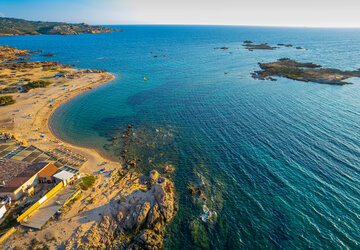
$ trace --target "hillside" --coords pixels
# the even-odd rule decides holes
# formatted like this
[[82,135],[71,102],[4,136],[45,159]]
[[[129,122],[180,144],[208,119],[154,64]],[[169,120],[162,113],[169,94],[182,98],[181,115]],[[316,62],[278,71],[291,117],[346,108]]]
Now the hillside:
[[100,26],[94,26],[83,23],[79,24],[72,24],[60,22],[52,22],[32,21],[28,21],[23,19],[11,18],[0,18],[0,36],[26,35],[39,35],[43,34],[50,35],[67,35],[76,34],[99,33],[107,33],[117,31],[117,30]]

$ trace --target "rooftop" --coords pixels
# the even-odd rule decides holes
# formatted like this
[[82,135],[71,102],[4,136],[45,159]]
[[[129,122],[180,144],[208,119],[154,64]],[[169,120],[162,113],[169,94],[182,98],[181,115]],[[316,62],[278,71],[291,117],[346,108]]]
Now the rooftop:
[[26,168],[11,181],[5,185],[6,186],[0,188],[0,193],[3,193],[12,192],[19,188],[31,178],[48,165],[48,163],[37,163],[29,165]]
[[55,178],[63,180],[66,180],[74,176],[74,174],[70,172],[66,171],[62,171],[54,175]]
[[11,181],[12,182],[7,183],[4,187],[0,188],[0,193],[5,193],[12,192],[16,190],[20,187],[32,177],[17,177],[16,178]]
[[31,178],[32,177],[48,165],[50,163],[44,162],[42,163],[37,163],[30,165],[26,168],[25,169],[22,173],[21,173],[16,177],[27,177]]
[[53,164],[48,164],[39,174],[50,177],[54,175],[59,169]]
[[22,161],[11,159],[7,159],[1,162],[0,163],[0,184],[4,182],[5,182],[5,184],[11,181],[18,175],[25,170],[28,166],[32,164],[32,163]]

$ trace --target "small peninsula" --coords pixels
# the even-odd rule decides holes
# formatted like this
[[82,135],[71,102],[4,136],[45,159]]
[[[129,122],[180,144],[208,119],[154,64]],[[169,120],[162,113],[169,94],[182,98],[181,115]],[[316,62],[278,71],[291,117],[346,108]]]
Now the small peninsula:
[[312,63],[304,63],[295,61],[288,58],[282,58],[275,62],[265,63],[259,63],[259,65],[262,70],[253,72],[251,76],[255,79],[264,80],[269,80],[276,81],[275,76],[279,77],[283,77],[294,80],[298,81],[309,82],[313,82],[322,84],[339,85],[353,84],[344,80],[355,77],[360,77],[360,69],[352,71],[343,71],[338,69],[328,68],[321,68],[323,66]]
[[52,22],[34,21],[30,21],[22,19],[12,18],[4,18],[0,17],[0,36],[6,36],[29,35],[74,35],[81,34],[104,33],[109,33],[122,30],[108,28],[106,27],[89,25],[84,23],[77,24],[73,24],[62,22]]

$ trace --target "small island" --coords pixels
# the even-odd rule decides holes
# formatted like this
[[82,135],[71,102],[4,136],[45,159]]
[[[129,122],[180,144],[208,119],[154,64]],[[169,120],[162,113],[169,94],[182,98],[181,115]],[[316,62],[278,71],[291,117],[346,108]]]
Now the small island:
[[255,79],[276,81],[275,76],[279,77],[283,77],[294,80],[298,81],[309,82],[313,82],[323,84],[340,85],[353,84],[344,80],[355,77],[360,77],[360,69],[353,71],[343,71],[338,69],[326,68],[321,68],[323,66],[312,63],[304,63],[295,61],[288,58],[282,58],[275,62],[265,63],[259,63],[259,65],[262,70],[260,71],[256,71],[251,75]]
[[279,47],[293,48],[298,50],[302,50],[305,48],[298,46],[296,46],[296,47],[291,44],[288,44],[278,43],[277,46],[271,46],[267,43],[258,44],[254,44],[252,41],[248,40],[247,40],[242,43],[244,43],[243,45],[245,48],[246,49],[250,51],[257,50],[273,50],[281,48]]
[[122,30],[108,28],[106,27],[89,25],[84,23],[76,24],[72,24],[61,22],[50,22],[34,21],[30,21],[22,19],[12,18],[0,18],[0,36],[7,36],[30,35],[73,35],[82,34],[105,33],[109,33]]
[[267,44],[268,43],[260,44],[254,44],[250,41],[245,41],[243,46],[248,50],[250,51],[257,50],[273,50],[277,48],[278,47],[273,47]]

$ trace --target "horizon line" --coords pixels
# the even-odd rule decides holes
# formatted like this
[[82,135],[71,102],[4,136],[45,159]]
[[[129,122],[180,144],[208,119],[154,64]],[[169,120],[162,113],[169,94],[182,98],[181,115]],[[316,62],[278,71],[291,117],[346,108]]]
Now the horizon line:
[[21,17],[14,17],[0,16],[0,18],[10,18],[21,19],[29,21],[55,22],[60,22],[72,24],[86,23],[90,25],[102,26],[111,25],[119,25],[134,26],[138,25],[147,26],[153,25],[162,26],[227,26],[250,27],[263,27],[286,28],[317,28],[322,29],[320,28],[337,29],[360,29],[360,26],[329,26],[313,25],[315,26],[309,25],[292,25],[260,24],[217,24],[211,23],[207,24],[203,23],[109,23],[105,24],[95,23],[83,21],[64,21],[46,20],[48,21],[40,20],[32,20]]
[[195,24],[197,23],[191,24],[187,24],[171,23],[167,24],[161,23],[143,23],[135,24],[131,23],[115,24],[102,24],[88,23],[88,24],[96,26],[106,26],[115,25],[136,26],[152,26],[150,25],[159,26],[228,26],[249,27],[261,27],[292,28],[319,28],[340,29],[360,29],[360,26],[314,26],[290,25],[286,26],[280,25],[267,25],[247,24]]

